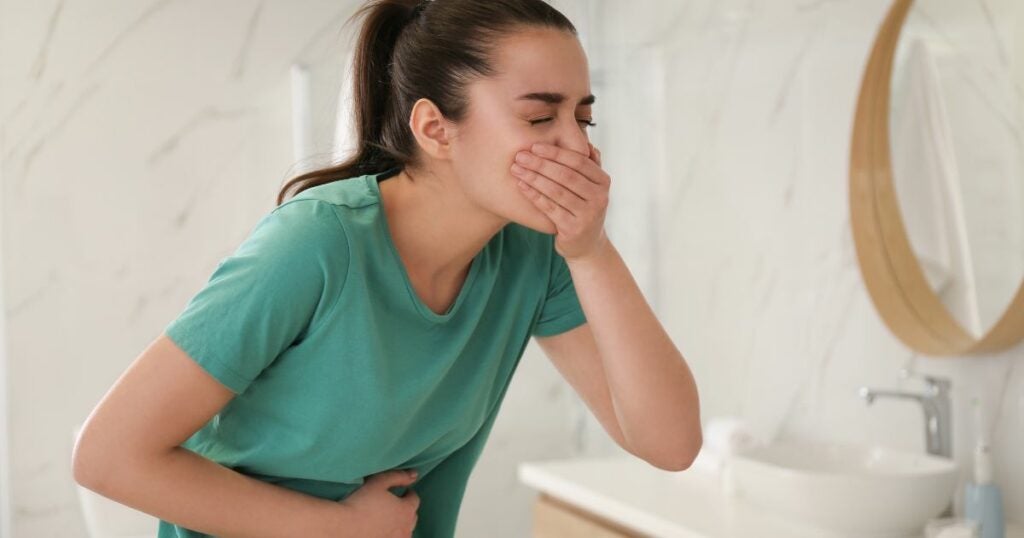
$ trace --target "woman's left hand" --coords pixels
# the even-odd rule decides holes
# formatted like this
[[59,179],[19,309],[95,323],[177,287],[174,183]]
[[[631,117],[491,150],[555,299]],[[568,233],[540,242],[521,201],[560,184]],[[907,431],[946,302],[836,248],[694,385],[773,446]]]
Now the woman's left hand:
[[556,226],[555,250],[567,260],[585,257],[598,252],[608,240],[604,230],[604,221],[609,198],[610,177],[600,166],[600,151],[588,142],[589,156],[572,150],[541,143],[534,144],[530,152],[522,151],[517,154],[516,164],[512,164],[512,173],[521,180],[517,183],[520,189]]

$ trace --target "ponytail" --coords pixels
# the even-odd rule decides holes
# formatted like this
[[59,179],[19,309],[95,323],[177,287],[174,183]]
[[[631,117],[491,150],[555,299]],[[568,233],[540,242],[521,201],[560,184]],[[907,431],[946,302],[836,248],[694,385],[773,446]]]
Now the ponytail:
[[355,153],[341,164],[300,174],[286,182],[276,197],[278,205],[284,202],[290,189],[296,194],[312,187],[358,176],[378,173],[414,164],[417,156],[417,144],[408,124],[413,104],[420,98],[430,99],[451,122],[463,121],[468,109],[467,85],[473,77],[494,75],[488,54],[497,38],[517,27],[542,26],[563,29],[576,35],[576,29],[566,17],[542,0],[368,0],[346,23],[363,18],[353,60],[354,129],[357,145]]

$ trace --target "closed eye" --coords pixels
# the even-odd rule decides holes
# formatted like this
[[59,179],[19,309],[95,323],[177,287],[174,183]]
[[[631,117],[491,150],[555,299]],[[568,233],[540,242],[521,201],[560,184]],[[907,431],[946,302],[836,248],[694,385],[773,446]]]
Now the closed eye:
[[[549,117],[547,118],[543,118],[536,120],[531,120],[530,123],[531,125],[535,125],[549,121],[554,118]],[[582,119],[580,120],[576,120],[580,123],[582,123],[589,127],[593,127],[597,125],[597,124],[587,119]]]

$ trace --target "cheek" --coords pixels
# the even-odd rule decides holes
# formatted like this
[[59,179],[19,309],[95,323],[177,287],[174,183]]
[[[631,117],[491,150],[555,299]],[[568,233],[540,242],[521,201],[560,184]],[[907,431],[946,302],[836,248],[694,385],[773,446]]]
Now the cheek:
[[535,143],[546,143],[547,141],[537,136],[531,136],[527,133],[514,137],[509,137],[504,162],[504,170],[508,176],[515,177],[511,170],[511,165],[516,162],[516,155],[520,152],[525,152],[529,153]]
[[496,119],[487,122],[477,121],[467,130],[461,141],[459,169],[465,177],[490,177],[498,180],[497,185],[506,194],[510,192],[521,193],[516,184],[519,178],[510,170],[516,156],[521,151],[529,152],[533,144],[545,141],[535,132],[531,131],[529,126],[523,127],[503,119]]
[[474,167],[481,173],[496,174],[507,179],[516,177],[511,171],[512,164],[516,162],[516,155],[521,151],[529,151],[533,144],[542,140],[528,132],[522,132],[505,126],[501,128],[495,128],[485,133],[475,139],[471,147],[464,148],[463,157],[473,163]]

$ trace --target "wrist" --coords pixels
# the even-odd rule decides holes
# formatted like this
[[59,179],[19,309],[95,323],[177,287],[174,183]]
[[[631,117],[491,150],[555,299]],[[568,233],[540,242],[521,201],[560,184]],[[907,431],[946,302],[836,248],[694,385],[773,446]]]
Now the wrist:
[[316,535],[326,538],[355,537],[360,535],[352,507],[343,501],[334,501],[326,500],[320,505],[316,519]]
[[570,257],[565,257],[566,262],[570,267],[579,266],[600,265],[605,261],[614,257],[616,253],[615,247],[605,234],[602,234],[601,239],[596,247],[587,253],[582,255]]

